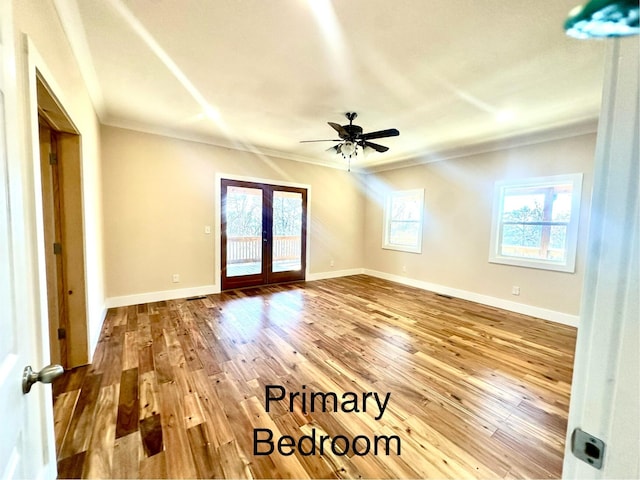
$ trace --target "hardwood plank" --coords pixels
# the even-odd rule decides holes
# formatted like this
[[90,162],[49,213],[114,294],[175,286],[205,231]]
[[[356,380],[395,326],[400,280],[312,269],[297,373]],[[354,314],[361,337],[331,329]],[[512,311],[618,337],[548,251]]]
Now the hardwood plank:
[[138,368],[138,350],[137,333],[134,329],[134,331],[126,331],[124,335],[123,357],[122,366],[122,370],[127,370],[135,368]]
[[202,423],[187,429],[187,434],[196,467],[198,478],[224,478],[224,472],[222,468],[222,464],[218,448],[215,445],[208,437],[208,432]]
[[116,439],[125,436],[138,430],[139,414],[138,376],[138,369],[135,368],[127,370],[123,370],[121,376],[119,401],[117,413],[116,432]]
[[84,478],[82,474],[84,467],[84,463],[87,451],[83,451],[73,455],[62,459],[57,462],[58,478],[63,479],[77,479]]
[[221,445],[219,450],[222,467],[225,478],[233,478],[238,479],[253,478],[251,471],[249,468],[249,463],[239,450],[235,441],[232,441]]
[[148,457],[154,456],[162,451],[164,446],[162,431],[161,417],[159,413],[151,416],[147,417],[140,421],[140,435],[145,455]]
[[154,370],[153,351],[152,347],[151,342],[147,345],[142,346],[138,350],[138,362],[139,372],[141,375]]
[[92,434],[94,415],[96,406],[96,402],[100,389],[102,375],[87,374],[84,379],[80,393],[74,409],[71,421],[68,428],[68,432],[63,441],[62,446],[58,455],[58,460],[86,451]]
[[161,405],[161,421],[163,441],[165,448],[167,472],[169,478],[197,478],[197,473],[193,457],[190,449],[187,435],[183,420],[184,416],[182,410],[180,402],[181,396],[176,385],[172,383],[164,383],[160,385]]
[[65,393],[59,394],[56,400],[54,412],[54,430],[56,441],[56,451],[58,456],[60,456],[61,448],[68,431],[71,418],[75,408],[76,403],[80,393],[80,389],[74,390]]
[[120,479],[139,478],[139,467],[142,456],[141,447],[141,435],[139,430],[128,435],[118,438],[114,444],[111,474],[110,478],[116,478]]
[[141,421],[160,412],[159,388],[157,383],[155,371],[148,371],[139,375],[139,418]]
[[166,457],[164,450],[155,455],[141,460],[139,464],[139,478],[144,479],[157,479],[170,478],[167,472]]

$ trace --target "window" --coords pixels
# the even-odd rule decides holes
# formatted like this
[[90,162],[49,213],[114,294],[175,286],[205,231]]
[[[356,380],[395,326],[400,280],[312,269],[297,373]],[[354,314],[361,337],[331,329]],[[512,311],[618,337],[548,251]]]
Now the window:
[[384,227],[383,248],[388,249],[417,253],[421,253],[422,241],[422,225],[423,215],[424,193],[424,189],[416,189],[414,190],[396,191],[389,194],[386,202],[384,216]]
[[493,221],[489,262],[568,272],[574,272],[578,232],[578,225],[582,178],[582,174],[573,174],[514,181],[497,182],[495,188]]

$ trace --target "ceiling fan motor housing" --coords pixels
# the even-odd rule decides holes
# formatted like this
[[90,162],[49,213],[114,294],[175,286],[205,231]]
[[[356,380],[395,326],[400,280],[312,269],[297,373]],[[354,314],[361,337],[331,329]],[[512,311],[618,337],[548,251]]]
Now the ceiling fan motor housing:
[[351,125],[345,125],[343,126],[344,130],[348,133],[348,136],[343,139],[347,140],[355,140],[357,136],[361,135],[363,131],[362,127],[355,125],[349,124]]

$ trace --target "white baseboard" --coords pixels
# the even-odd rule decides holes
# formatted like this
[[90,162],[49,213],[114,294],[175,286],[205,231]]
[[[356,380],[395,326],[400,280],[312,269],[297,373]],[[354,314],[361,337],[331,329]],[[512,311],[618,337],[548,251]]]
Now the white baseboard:
[[127,306],[160,301],[169,300],[220,293],[220,287],[217,285],[207,285],[203,286],[163,291],[152,292],[107,298],[105,302],[107,308]]
[[[422,281],[384,272],[361,268],[356,268],[307,274],[306,281],[313,281],[355,275],[364,274],[433,292],[467,300],[494,307],[547,320],[574,327],[578,326],[579,316],[515,302],[477,293]],[[204,286],[138,294],[108,298],[105,302],[105,308],[111,308],[204,295],[220,293],[220,287],[216,285],[206,285]]]
[[89,340],[88,363],[93,363],[93,356],[96,350],[100,335],[104,326],[104,322],[106,318],[108,311],[108,307],[106,303],[109,300],[106,300],[104,305],[100,314],[100,324],[98,328],[92,328]]
[[[105,302],[106,309],[111,308],[142,304],[152,302],[185,298],[196,296],[220,293],[220,289],[219,285],[206,285],[198,287],[152,292],[107,298]],[[307,274],[306,281],[312,281],[361,274],[365,271],[362,268],[358,268]]]
[[341,270],[312,273],[307,274],[306,281],[311,281],[328,279],[354,275],[363,274],[365,270],[362,268],[357,268],[353,269],[347,269]]
[[418,288],[436,293],[471,301],[485,305],[500,308],[506,310],[539,318],[574,327],[578,327],[579,316],[542,308],[468,291],[422,281],[384,272],[367,269],[364,269],[364,274]]

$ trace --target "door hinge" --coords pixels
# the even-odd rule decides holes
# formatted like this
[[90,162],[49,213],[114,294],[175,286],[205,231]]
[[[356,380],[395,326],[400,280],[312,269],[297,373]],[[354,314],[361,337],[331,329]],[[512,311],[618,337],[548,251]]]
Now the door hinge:
[[66,329],[64,328],[58,328],[57,332],[58,336],[58,339],[65,339],[66,337]]
[[58,163],[58,161],[57,154],[52,152],[50,153],[49,154],[49,161],[50,165],[57,165]]
[[53,245],[53,252],[55,255],[59,255],[62,254],[62,244],[57,242],[56,241]]
[[572,445],[572,453],[579,459],[598,469],[601,469],[602,465],[605,447],[605,443],[601,440],[588,433],[583,431],[579,428],[576,428],[573,432],[571,441]]

